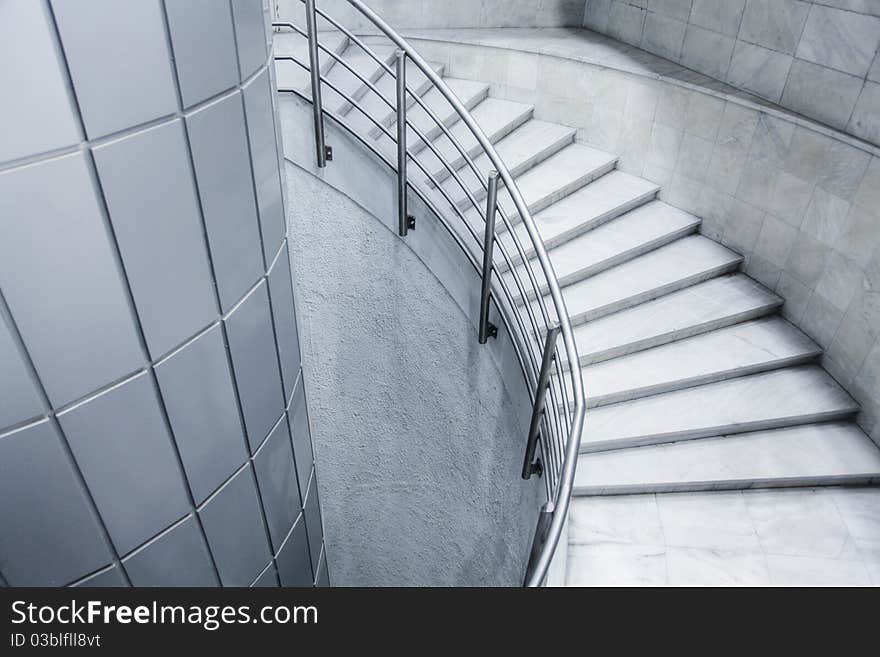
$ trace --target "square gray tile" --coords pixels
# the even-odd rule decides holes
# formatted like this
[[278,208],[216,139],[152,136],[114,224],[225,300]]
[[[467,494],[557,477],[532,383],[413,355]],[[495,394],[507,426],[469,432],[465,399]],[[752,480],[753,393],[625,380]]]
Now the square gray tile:
[[739,39],[774,50],[788,54],[794,54],[796,48],[810,9],[810,3],[799,0],[747,0],[738,37]]
[[245,109],[250,143],[254,180],[256,189],[264,253],[266,263],[270,263],[277,252],[286,233],[283,211],[278,156],[277,152],[268,73],[264,70],[244,88]]
[[840,129],[844,129],[856,103],[863,85],[861,79],[811,63],[796,59],[791,68],[786,86],[781,101],[784,106]]
[[287,243],[281,253],[269,274],[268,279],[275,328],[278,344],[285,395],[286,400],[290,398],[300,370],[301,358],[292,287],[290,264]]
[[864,78],[868,72],[880,41],[880,19],[849,11],[813,4],[797,49],[797,57],[859,77]]
[[29,373],[17,344],[13,339],[5,316],[0,312],[0,433],[5,428],[38,416],[42,414],[43,409],[40,397]]
[[310,484],[304,506],[303,512],[306,522],[311,559],[313,564],[318,563],[323,540],[323,530],[318,492],[317,477],[313,470]]
[[308,587],[313,585],[313,574],[309,552],[309,541],[307,535],[304,518],[300,516],[285,541],[276,557],[281,585],[283,587]]
[[190,507],[175,455],[149,375],[141,374],[59,415],[58,419],[118,552],[124,555],[185,515]]
[[62,586],[110,563],[111,555],[61,444],[61,438],[47,420],[0,437],[0,522],[3,528],[3,537],[0,541],[0,560],[4,576],[10,586]]
[[291,528],[302,507],[297,481],[290,438],[286,420],[283,417],[254,457],[254,467],[273,547],[277,551]]
[[[9,62],[3,69],[0,84],[4,90],[4,99],[0,106],[0,123],[3,127],[3,137],[0,141],[0,163],[74,144],[82,137],[67,88],[66,76],[54,43],[52,21],[43,2],[6,2],[0,10],[0,61]],[[10,64],[22,58],[22,53],[28,53],[27,66]]]
[[288,411],[288,418],[292,439],[301,495],[305,495],[311,472],[313,460],[313,456],[309,425],[308,413],[302,379],[300,378]]
[[211,0],[165,0],[174,58],[184,106],[188,107],[234,86],[239,82],[232,17],[228,3]]
[[251,453],[259,446],[282,414],[284,407],[284,401],[269,305],[266,283],[262,281],[226,320],[228,340]]
[[223,586],[249,586],[257,577],[271,558],[264,528],[252,471],[249,466],[244,468],[211,498],[199,512]]
[[133,586],[216,586],[217,582],[205,541],[193,517],[189,516],[182,522],[173,527],[143,547],[122,562]]
[[245,462],[248,457],[220,324],[216,326],[156,366],[156,373],[161,392],[196,504],[200,504]]
[[704,29],[693,24],[689,24],[686,32],[681,55],[681,61],[682,65],[714,78],[723,80],[726,76],[735,44],[735,40],[731,37]]
[[261,0],[233,0],[232,5],[235,28],[236,40],[242,80],[246,79],[265,63],[267,58],[265,26]]
[[139,368],[143,359],[122,281],[119,276],[88,167],[82,154],[77,153],[0,173],[0,284],[11,312],[52,404],[56,407],[80,397]]
[[746,0],[694,0],[690,16],[690,22],[711,31],[718,32],[735,38],[739,30]]
[[189,115],[186,120],[190,145],[222,309],[225,313],[252,287],[264,272],[257,210],[249,158],[241,93],[236,92]]
[[95,148],[94,157],[126,272],[150,353],[155,359],[190,338],[216,318],[217,310],[212,278],[182,122],[175,120]]
[[777,102],[782,94],[793,60],[791,56],[780,53],[741,41],[737,41],[726,80],[732,85],[752,92],[763,97]]
[[52,6],[79,105],[88,136],[92,139],[171,114],[177,110],[177,99],[161,4],[158,0],[147,0],[135,3],[120,3],[113,0],[95,0],[85,3],[74,0],[52,0]]

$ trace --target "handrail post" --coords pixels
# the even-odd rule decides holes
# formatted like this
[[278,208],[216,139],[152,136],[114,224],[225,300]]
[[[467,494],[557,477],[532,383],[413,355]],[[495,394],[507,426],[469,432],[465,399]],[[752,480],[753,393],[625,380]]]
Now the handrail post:
[[552,501],[548,501],[540,510],[538,516],[534,535],[529,557],[527,564],[523,585],[527,586],[537,563],[544,545],[546,541],[553,515],[554,505]]
[[495,239],[495,226],[497,199],[498,172],[492,169],[488,176],[488,186],[485,225],[480,315],[478,338],[480,344],[485,344],[489,337],[497,337],[497,327],[489,321],[489,298],[493,260],[493,252]]
[[310,76],[315,136],[317,161],[318,168],[325,168],[327,160],[332,160],[332,150],[326,146],[324,130],[322,101],[321,96],[320,66],[316,10],[315,5],[315,0],[305,0],[309,58],[310,64]]
[[528,435],[527,446],[523,464],[522,479],[529,479],[532,474],[542,475],[543,467],[539,459],[535,459],[538,438],[540,434],[539,426],[543,415],[547,389],[549,384],[552,363],[555,358],[555,347],[558,336],[561,330],[561,326],[557,325],[548,330],[543,351],[542,362],[535,397]]
[[415,229],[415,219],[407,213],[407,142],[406,105],[406,52],[402,49],[398,49],[395,54],[396,60],[396,110],[397,119],[396,123],[398,176],[397,183],[398,232],[401,237],[406,236],[409,229]]

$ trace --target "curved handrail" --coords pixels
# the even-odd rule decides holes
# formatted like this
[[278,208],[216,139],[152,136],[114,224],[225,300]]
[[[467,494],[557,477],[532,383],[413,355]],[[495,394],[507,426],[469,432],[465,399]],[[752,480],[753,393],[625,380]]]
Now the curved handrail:
[[[557,481],[555,495],[548,483],[548,501],[542,510],[525,584],[538,587],[543,582],[558,544],[571,498],[586,406],[583,381],[573,332],[559,283],[530,211],[507,167],[468,110],[414,48],[383,19],[360,0],[346,0],[405,54],[446,100],[477,141],[503,183],[525,228],[546,281],[558,325],[551,328],[551,319],[544,308],[545,328],[553,336],[560,331],[570,372],[568,379],[572,387],[574,407],[572,413],[561,419],[554,398],[552,411],[559,428],[567,424],[568,431],[560,472],[554,477]],[[529,267],[529,260],[522,251],[512,226],[507,228],[513,238],[535,286],[538,303],[543,305],[543,294]],[[562,401],[567,410],[568,401],[556,348],[553,348],[558,384],[562,386]],[[415,93],[408,89],[409,94],[441,128],[445,127]],[[443,130],[467,163],[474,169],[472,160],[447,130]],[[531,301],[519,284],[523,303],[530,312]],[[432,148],[436,157],[449,168],[447,162]],[[430,146],[430,140],[418,134],[423,143]],[[358,45],[378,60],[359,40]],[[407,157],[417,163],[417,158],[407,151]],[[501,247],[501,242],[496,234],[493,241]],[[501,212],[502,220],[507,222],[507,212]],[[435,178],[422,167],[429,180]],[[466,196],[473,202],[469,190],[465,189]],[[509,273],[514,271],[506,257]],[[555,451],[552,441],[548,440],[550,450]],[[485,187],[482,177],[477,171],[477,177]],[[388,69],[387,64],[380,61],[380,65]],[[496,279],[503,278],[496,271]],[[388,131],[380,126],[388,137]]]

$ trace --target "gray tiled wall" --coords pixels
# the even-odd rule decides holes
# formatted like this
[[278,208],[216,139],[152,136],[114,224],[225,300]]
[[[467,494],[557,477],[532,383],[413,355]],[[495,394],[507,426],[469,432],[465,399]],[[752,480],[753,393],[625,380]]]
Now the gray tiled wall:
[[0,583],[13,586],[326,585],[329,581],[303,382],[286,233],[269,62],[269,4],[260,0],[142,0],[134,4],[105,0],[9,0],[0,4],[0,193],[0,525]]
[[586,0],[583,25],[681,64],[875,144],[880,144],[880,4],[876,0]]
[[[368,0],[366,4],[396,29],[402,28],[497,27],[533,27],[580,26],[583,10],[583,0]],[[375,27],[345,0],[319,0],[318,7],[349,28],[367,32],[375,32]],[[272,0],[277,7],[277,16],[288,19],[302,14],[301,0]]]

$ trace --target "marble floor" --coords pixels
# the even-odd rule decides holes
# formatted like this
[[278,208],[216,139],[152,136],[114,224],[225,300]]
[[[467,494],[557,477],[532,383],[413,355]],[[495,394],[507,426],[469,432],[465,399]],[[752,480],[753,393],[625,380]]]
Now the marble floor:
[[572,501],[569,526],[569,554],[566,580],[567,586],[880,586],[880,488],[829,488],[774,489],[722,492],[676,493],[577,498]]

